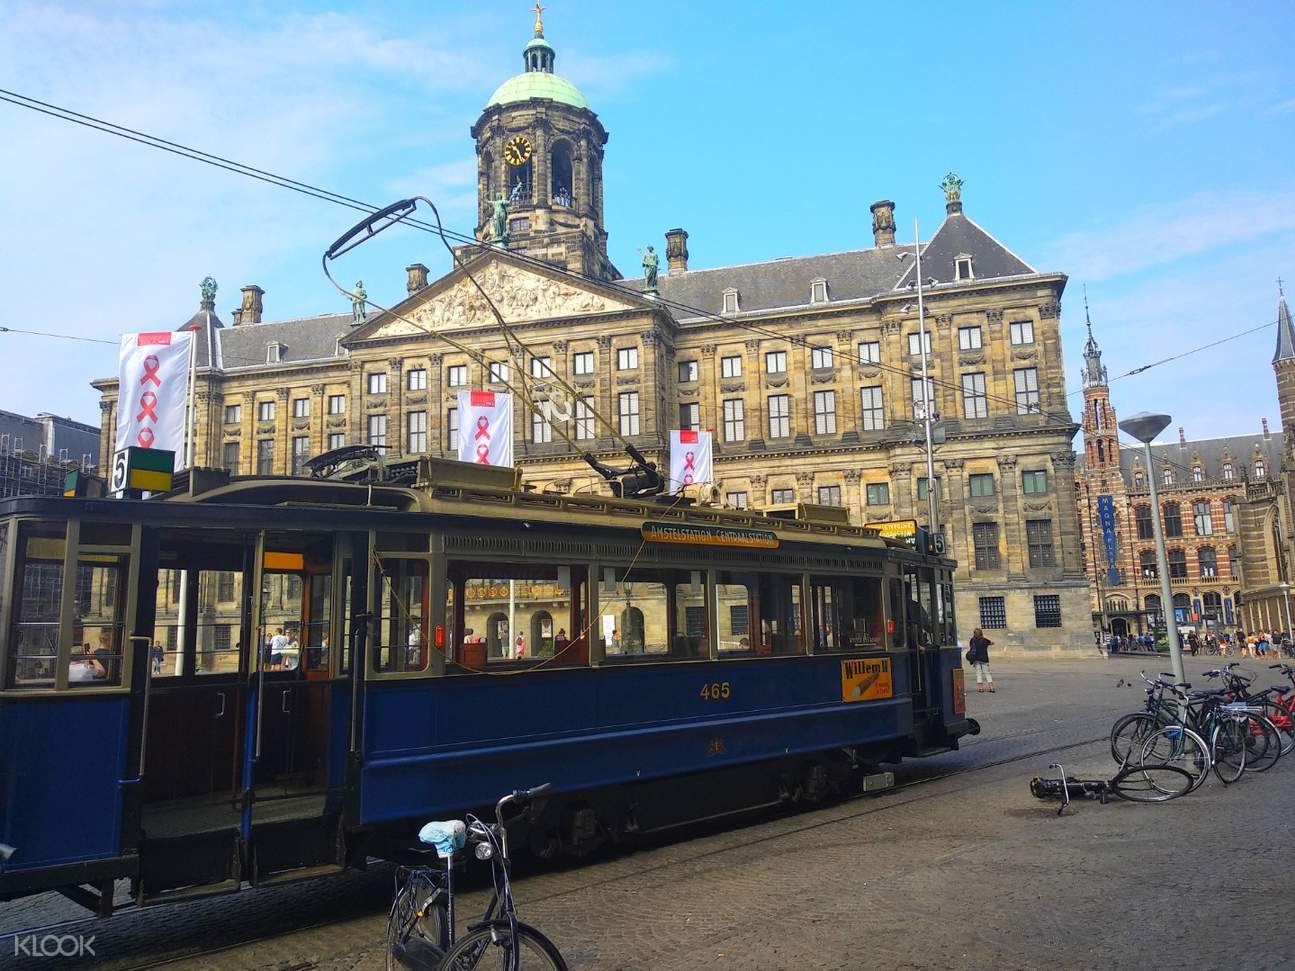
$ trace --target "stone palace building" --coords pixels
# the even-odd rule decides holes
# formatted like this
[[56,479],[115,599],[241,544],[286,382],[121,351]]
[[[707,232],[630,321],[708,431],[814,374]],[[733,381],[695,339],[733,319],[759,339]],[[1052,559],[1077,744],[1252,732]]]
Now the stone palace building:
[[[478,164],[479,244],[459,247],[460,265],[436,281],[419,261],[406,266],[408,297],[390,310],[267,321],[262,288],[247,285],[227,327],[208,298],[185,326],[198,332],[196,462],[247,474],[296,474],[309,457],[342,444],[377,443],[390,455],[453,454],[457,432],[456,393],[555,372],[572,383],[582,396],[566,429],[579,446],[610,465],[625,459],[596,412],[657,463],[666,464],[670,428],[712,428],[720,500],[737,508],[803,502],[844,506],[855,523],[927,518],[918,310],[911,245],[897,244],[893,201],[872,204],[872,239],[849,251],[713,268],[691,267],[687,231],[665,231],[665,268],[653,293],[643,280],[625,280],[608,256],[602,172],[608,132],[577,88],[554,72],[556,54],[538,21],[523,54],[524,71],[500,85],[471,129]],[[964,213],[960,180],[945,179],[947,217],[921,250],[932,394],[942,440],[934,455],[940,526],[958,564],[956,606],[962,638],[979,624],[1001,648],[1048,652],[1091,645],[1091,619],[1081,546],[1072,439],[1078,427],[1068,413],[1058,318],[1066,276],[1033,268]],[[606,486],[543,419],[517,405],[515,459],[528,486],[551,491],[600,490]],[[486,292],[536,359],[516,360],[473,280]],[[116,381],[101,379],[103,456],[109,456],[117,406]],[[443,332],[486,356],[483,364],[437,338]]]

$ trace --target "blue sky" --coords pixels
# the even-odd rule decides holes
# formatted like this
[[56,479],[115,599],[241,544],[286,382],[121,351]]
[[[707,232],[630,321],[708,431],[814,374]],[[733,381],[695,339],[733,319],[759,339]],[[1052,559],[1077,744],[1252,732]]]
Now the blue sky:
[[[1076,390],[1083,333],[1082,284],[1087,282],[1095,327],[1112,375],[1276,318],[1276,276],[1295,297],[1295,7],[1288,3],[1219,4],[919,4],[631,3],[553,0],[544,17],[560,73],[579,84],[608,129],[605,197],[612,258],[628,276],[637,274],[637,250],[677,224],[689,229],[692,266],[705,267],[871,245],[869,203],[893,198],[903,239],[917,216],[929,236],[944,214],[939,181],[950,168],[962,175],[967,213],[1039,269],[1070,274],[1063,314],[1068,390]],[[473,221],[474,163],[468,128],[498,83],[519,70],[532,19],[526,3],[381,2],[372,4],[140,2],[0,3],[0,85],[381,204],[417,191],[441,199],[448,224],[466,231]],[[262,285],[269,319],[346,309],[319,272],[319,252],[352,220],[348,212],[0,103],[0,188],[5,296],[0,325],[116,339],[120,331],[174,327],[196,310],[198,281],[209,272],[221,283],[217,309],[227,321],[243,284]],[[1258,430],[1260,415],[1279,425],[1270,365],[1273,329],[1114,384],[1113,401],[1123,415],[1146,408],[1169,411],[1193,438]],[[115,371],[112,347],[0,334],[0,408],[99,420],[90,378]],[[355,255],[343,271],[382,303],[403,296],[405,264],[421,260],[440,273],[447,263],[434,237],[400,230]]]

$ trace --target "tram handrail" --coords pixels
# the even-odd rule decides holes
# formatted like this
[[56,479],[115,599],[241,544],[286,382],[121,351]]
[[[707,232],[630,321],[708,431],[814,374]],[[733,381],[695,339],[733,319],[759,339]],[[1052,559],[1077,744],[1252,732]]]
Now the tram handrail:
[[[137,774],[136,778],[131,780],[124,780],[123,784],[137,784],[141,782],[144,776],[145,770],[152,677],[152,660],[150,656],[145,663],[145,676],[142,709],[141,714],[141,740]],[[127,639],[133,642],[142,642],[146,645],[150,644],[153,639],[146,635],[130,635]]]

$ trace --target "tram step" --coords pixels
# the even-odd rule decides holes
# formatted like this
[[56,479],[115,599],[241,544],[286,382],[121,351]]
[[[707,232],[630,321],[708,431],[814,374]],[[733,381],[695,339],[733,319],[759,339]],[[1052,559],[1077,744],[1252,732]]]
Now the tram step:
[[305,880],[342,872],[346,869],[342,864],[328,863],[291,870],[280,871],[259,879],[257,886],[263,887]]
[[862,791],[867,792],[880,791],[893,788],[895,784],[894,774],[891,772],[882,772],[864,776]]
[[145,906],[168,904],[235,892],[241,888],[241,881],[236,879],[230,879],[216,883],[199,886],[193,886],[153,893],[142,896],[138,903]]

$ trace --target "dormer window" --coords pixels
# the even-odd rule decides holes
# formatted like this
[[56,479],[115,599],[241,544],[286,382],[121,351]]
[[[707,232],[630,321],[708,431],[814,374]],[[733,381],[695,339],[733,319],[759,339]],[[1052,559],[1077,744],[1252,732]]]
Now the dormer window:
[[955,276],[955,280],[971,280],[974,276],[972,265],[973,259],[969,254],[960,254],[954,259]]
[[1135,487],[1141,489],[1144,484],[1144,477],[1141,471],[1135,473],[1134,480]]
[[1166,467],[1163,471],[1163,480],[1165,486],[1172,486],[1174,479],[1172,470]]
[[1266,465],[1263,459],[1257,459],[1254,464],[1254,473],[1256,478],[1266,478]]
[[733,288],[728,288],[723,293],[723,297],[722,312],[726,314],[735,314],[739,312],[739,295],[737,289]]
[[282,359],[282,355],[285,345],[277,341],[267,343],[266,364],[275,364],[280,363]]
[[811,282],[811,291],[810,304],[826,303],[828,301],[827,292],[827,283],[825,279],[818,279]]
[[340,336],[336,341],[334,355],[336,357],[344,357],[348,354],[347,350],[343,345]]
[[1222,475],[1224,480],[1231,481],[1234,477],[1234,471],[1232,463],[1228,462],[1223,464],[1222,469]]
[[1204,478],[1202,466],[1196,465],[1198,466],[1193,466],[1192,473],[1193,482],[1202,482]]

